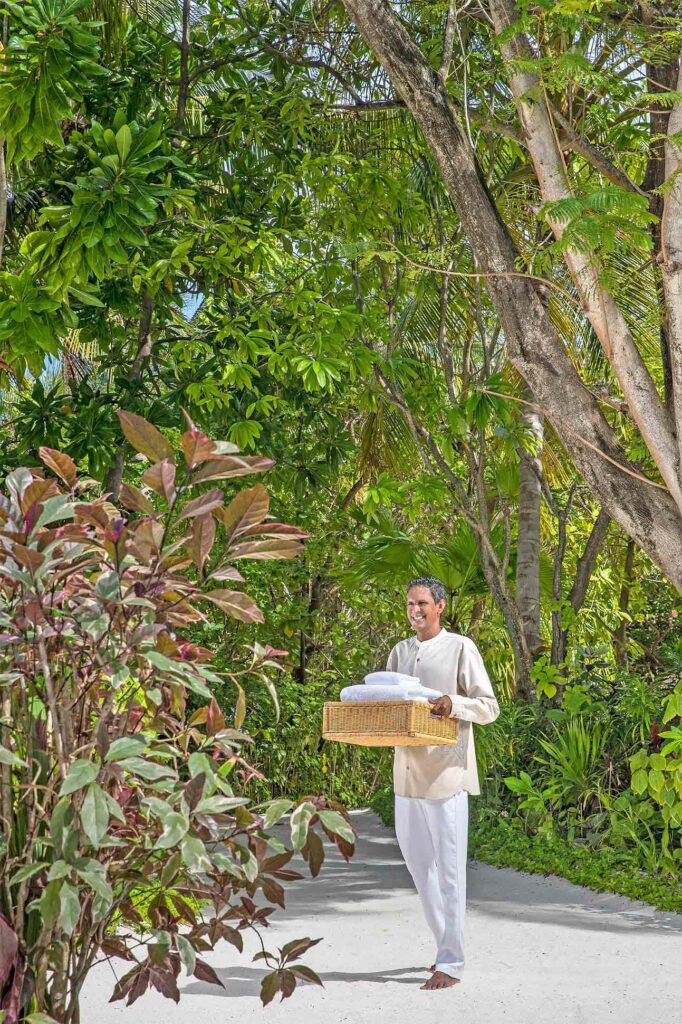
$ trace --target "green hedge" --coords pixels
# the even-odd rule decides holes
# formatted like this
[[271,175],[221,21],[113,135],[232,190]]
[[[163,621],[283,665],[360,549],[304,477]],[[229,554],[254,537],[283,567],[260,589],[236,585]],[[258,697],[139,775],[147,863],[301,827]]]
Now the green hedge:
[[[676,879],[668,874],[653,875],[642,870],[634,854],[617,853],[607,847],[598,850],[557,837],[526,836],[515,822],[501,817],[485,820],[476,809],[475,801],[482,799],[476,796],[470,803],[469,857],[492,865],[545,875],[553,874],[598,892],[611,892],[648,903],[660,910],[682,913],[682,879]],[[394,826],[393,794],[391,788],[383,788],[375,793],[371,801],[372,808],[386,825]]]

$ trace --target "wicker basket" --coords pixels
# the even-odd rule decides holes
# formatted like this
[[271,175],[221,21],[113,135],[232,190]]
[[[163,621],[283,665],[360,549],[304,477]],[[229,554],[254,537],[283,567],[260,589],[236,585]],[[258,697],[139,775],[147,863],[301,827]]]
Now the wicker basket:
[[401,700],[389,701],[328,702],[323,706],[323,735],[325,739],[367,746],[405,746],[454,745],[458,738],[458,723],[456,719],[433,716],[429,705],[422,702]]

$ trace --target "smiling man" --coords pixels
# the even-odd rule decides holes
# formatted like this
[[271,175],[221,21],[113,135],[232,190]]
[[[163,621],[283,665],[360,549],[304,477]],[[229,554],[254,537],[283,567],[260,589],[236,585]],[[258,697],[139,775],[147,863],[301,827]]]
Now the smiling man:
[[410,580],[407,590],[407,616],[416,635],[398,643],[388,655],[387,669],[418,677],[424,686],[440,691],[444,696],[430,699],[433,714],[459,719],[458,743],[448,746],[396,747],[394,760],[395,820],[398,843],[420,897],[428,925],[434,934],[437,950],[431,978],[421,987],[428,990],[449,988],[461,981],[464,965],[464,933],[468,823],[468,794],[480,795],[472,723],[487,724],[499,717],[499,706],[478,648],[469,638],[447,631],[440,625],[446,596],[442,582],[430,576]]

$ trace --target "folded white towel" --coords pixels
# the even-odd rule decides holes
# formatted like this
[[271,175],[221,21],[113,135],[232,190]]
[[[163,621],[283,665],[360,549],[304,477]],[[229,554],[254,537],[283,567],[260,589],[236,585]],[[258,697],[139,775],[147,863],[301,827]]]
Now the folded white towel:
[[369,686],[364,683],[347,687],[341,690],[340,697],[341,701],[369,701],[414,700],[427,703],[428,698],[443,696],[440,692],[419,685],[405,686],[388,685],[384,686]]
[[401,673],[389,671],[378,671],[366,675],[364,681],[366,685],[377,685],[381,686],[388,685],[419,684],[419,678]]

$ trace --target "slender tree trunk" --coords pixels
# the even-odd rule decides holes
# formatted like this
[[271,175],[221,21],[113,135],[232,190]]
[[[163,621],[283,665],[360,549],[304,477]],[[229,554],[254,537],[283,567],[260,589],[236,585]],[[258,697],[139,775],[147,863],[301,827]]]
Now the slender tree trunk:
[[[136,382],[141,379],[145,365],[153,349],[151,330],[154,302],[146,290],[143,297],[142,311],[138,331],[138,348],[128,376],[128,382]],[[122,439],[105,481],[105,491],[109,492],[113,500],[117,500],[120,491],[125,462],[126,440]]]
[[190,31],[191,0],[183,0],[182,35],[180,61],[180,78],[175,129],[180,135],[183,131],[189,90],[189,65]]
[[[621,613],[628,613],[631,590],[634,578],[634,568],[636,549],[633,541],[628,539],[626,549],[622,583],[619,600],[619,609]],[[627,620],[623,618],[614,634],[614,650],[617,664],[625,665],[627,656]]]
[[543,438],[543,419],[536,411],[523,405],[522,419],[525,428],[533,440],[533,453],[524,449],[520,453],[516,580],[516,597],[527,646],[532,657],[537,653],[541,645],[540,624],[541,607],[540,590],[540,530],[541,480],[538,470]]
[[[601,509],[588,538],[584,551],[578,560],[574,581],[568,596],[568,601],[576,616],[583,606],[586,598],[589,584],[597,558],[606,538],[611,519],[605,509]],[[570,628],[561,626],[561,613],[556,611],[553,615],[553,639],[551,660],[553,665],[560,665],[565,661]],[[559,587],[555,594],[555,600],[561,599],[560,583],[561,575],[559,566]],[[565,522],[563,532],[565,547]]]
[[[657,262],[661,259],[662,244],[662,218],[665,198],[657,191],[664,182],[666,175],[666,137],[671,111],[651,101],[649,113],[649,155],[642,188],[649,196],[649,209],[656,219],[649,227],[654,246],[653,254]],[[674,91],[677,85],[678,61],[674,60],[662,65],[648,63],[646,67],[647,89],[651,93]],[[661,325],[660,340],[665,401],[668,408],[674,409],[672,365],[667,323],[664,318]],[[647,4],[642,4],[642,20],[653,28],[657,27],[655,22],[662,12],[657,12]]]
[[485,609],[485,602],[483,598],[476,598],[472,608],[471,616],[467,632],[467,635],[472,639],[476,640],[481,623],[483,620]]

